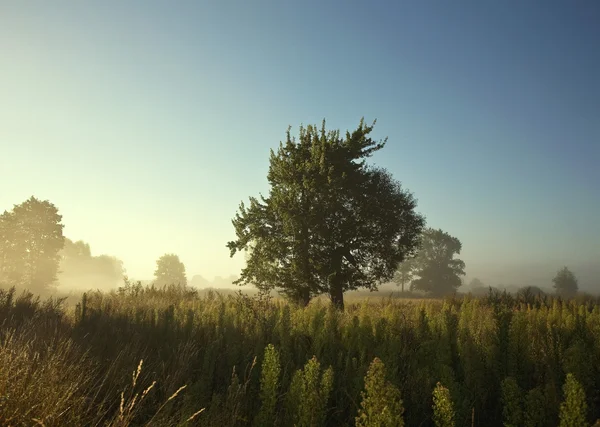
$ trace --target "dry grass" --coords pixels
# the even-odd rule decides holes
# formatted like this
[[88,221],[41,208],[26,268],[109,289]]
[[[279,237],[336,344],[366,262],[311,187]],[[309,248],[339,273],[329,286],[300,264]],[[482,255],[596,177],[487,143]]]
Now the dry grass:
[[0,425],[29,425],[35,419],[37,423],[48,426],[59,425],[77,425],[82,423],[87,409],[86,391],[91,378],[89,373],[93,368],[88,358],[70,340],[59,338],[47,341],[23,331],[9,330],[3,332],[0,347]]
[[[160,404],[156,396],[151,396],[157,385],[157,381],[149,381],[149,375],[143,376],[143,358],[132,372],[130,385],[120,389],[123,370],[137,346],[137,342],[121,343],[121,349],[113,360],[101,359],[90,354],[90,348],[83,349],[81,344],[98,338],[88,332],[82,338],[73,333],[74,319],[66,316],[60,301],[50,299],[43,302],[26,291],[18,296],[14,289],[0,290],[0,426],[93,426],[124,427],[132,425],[181,425],[180,421],[161,416],[163,411],[186,389],[186,385],[181,386]],[[183,364],[193,351],[187,345],[179,353]],[[186,375],[179,373],[164,376],[167,381],[180,380]],[[182,424],[196,420],[203,410],[196,410]],[[161,371],[156,363],[150,369],[155,373]],[[111,337],[114,343],[119,343],[118,339]]]

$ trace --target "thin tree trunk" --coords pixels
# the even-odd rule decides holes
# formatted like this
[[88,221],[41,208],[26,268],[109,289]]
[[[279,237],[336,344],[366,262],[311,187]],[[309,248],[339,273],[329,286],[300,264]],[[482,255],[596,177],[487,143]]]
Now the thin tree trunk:
[[344,311],[343,290],[343,285],[341,280],[342,257],[342,253],[346,252],[343,248],[339,248],[334,251],[332,259],[332,271],[335,271],[329,278],[329,290],[330,298],[332,303],[335,308]]

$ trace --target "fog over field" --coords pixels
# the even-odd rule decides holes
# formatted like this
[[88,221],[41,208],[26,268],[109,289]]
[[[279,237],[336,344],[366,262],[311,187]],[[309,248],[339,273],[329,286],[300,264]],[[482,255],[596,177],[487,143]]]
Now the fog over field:
[[[477,266],[466,268],[466,275],[463,279],[463,286],[459,287],[459,292],[468,292],[474,289],[470,286],[472,279],[479,279],[486,286],[515,291],[519,288],[529,286],[538,287],[552,293],[552,280],[557,270],[562,267],[559,263],[551,262],[539,263]],[[61,273],[58,274],[57,289],[60,293],[67,293],[71,291],[85,291],[90,289],[113,290],[123,285],[123,274],[120,270],[121,263],[114,258],[106,255],[101,257],[64,261],[61,265]],[[598,262],[589,261],[573,264],[569,266],[577,274],[580,290],[593,294],[600,294],[600,267]],[[217,289],[249,290],[249,286],[241,287],[232,283],[240,276],[233,275],[226,277],[219,276],[209,279],[200,274],[193,274],[188,281],[189,286],[200,290],[210,288]],[[379,287],[382,292],[391,292],[398,291],[397,285],[390,282]],[[145,285],[151,284],[155,280],[151,277],[130,277],[134,281],[140,280]],[[102,271],[102,262],[105,266]]]

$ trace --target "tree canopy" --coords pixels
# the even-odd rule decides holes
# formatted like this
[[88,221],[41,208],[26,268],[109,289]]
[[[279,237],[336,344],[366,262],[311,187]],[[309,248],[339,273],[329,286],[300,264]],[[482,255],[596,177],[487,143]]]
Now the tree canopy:
[[439,229],[428,228],[423,232],[419,251],[412,263],[414,267],[414,274],[418,277],[411,282],[411,289],[421,290],[434,295],[442,295],[454,292],[462,283],[460,276],[465,275],[464,269],[466,264],[461,260],[453,257],[456,254],[460,254],[462,247],[460,240]]
[[165,254],[156,261],[157,267],[155,271],[155,283],[160,286],[167,285],[187,286],[187,281],[185,267],[176,254]]
[[474,289],[485,288],[485,284],[478,278],[475,277],[470,281],[468,286],[469,288]]
[[14,205],[13,211],[5,211],[0,217],[0,282],[7,285],[30,289],[37,292],[44,291],[53,285],[56,280],[60,258],[59,253],[64,244],[62,217],[55,206],[48,201],[41,201],[33,197],[18,205]]
[[578,289],[578,281],[573,273],[566,266],[559,270],[553,280],[554,285],[553,286],[556,290],[557,294],[564,297],[572,297],[577,293]]
[[269,196],[251,197],[248,207],[242,202],[233,221],[237,239],[227,244],[232,257],[238,251],[248,251],[246,265],[237,284],[253,284],[263,291],[278,288],[288,297],[306,304],[312,296],[327,293],[336,307],[343,307],[343,292],[359,288],[376,289],[379,283],[392,278],[398,264],[414,252],[424,224],[424,218],[415,212],[416,200],[386,170],[367,165],[365,160],[384,146],[386,141],[376,141],[369,137],[374,125],[367,126],[362,119],[356,130],[341,137],[339,130],[327,131],[324,120],[320,129],[316,126],[300,127],[299,140],[293,139],[288,128],[286,143],[280,143],[277,153],[271,149],[269,170],[267,178],[270,185]]

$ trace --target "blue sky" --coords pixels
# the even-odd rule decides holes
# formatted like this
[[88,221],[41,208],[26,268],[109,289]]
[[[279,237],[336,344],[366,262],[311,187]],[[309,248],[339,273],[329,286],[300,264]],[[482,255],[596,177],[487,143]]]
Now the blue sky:
[[432,227],[444,229],[461,240],[468,274],[492,282],[519,279],[502,276],[516,266],[540,266],[539,275],[551,277],[560,266],[598,263],[600,254],[600,5],[597,1],[477,2],[288,2],[108,1],[104,2],[24,1],[0,3],[0,168],[0,209],[8,209],[32,195],[55,202],[64,217],[66,236],[90,243],[93,253],[108,253],[122,259],[131,277],[151,278],[157,257],[169,251],[179,254],[191,275],[225,276],[239,272],[244,256],[231,259],[224,244],[235,236],[230,222],[240,201],[267,190],[268,152],[284,138],[287,126],[327,121],[329,128],[351,129],[363,118],[377,121],[375,137],[390,137],[387,145],[372,161],[389,169],[419,199],[419,208]]

